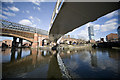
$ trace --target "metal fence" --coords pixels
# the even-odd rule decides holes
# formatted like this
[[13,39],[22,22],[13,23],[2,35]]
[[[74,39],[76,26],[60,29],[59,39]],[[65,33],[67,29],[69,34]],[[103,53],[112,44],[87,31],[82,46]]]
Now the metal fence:
[[65,0],[57,0],[54,10],[52,15],[51,20],[49,27],[49,32],[51,27],[52,26],[55,19],[62,5]]
[[1,20],[0,18],[0,24],[1,22],[0,28],[10,29],[15,30],[28,32],[37,33],[43,35],[48,35],[48,31],[40,29],[37,28],[24,25],[11,22],[5,20]]

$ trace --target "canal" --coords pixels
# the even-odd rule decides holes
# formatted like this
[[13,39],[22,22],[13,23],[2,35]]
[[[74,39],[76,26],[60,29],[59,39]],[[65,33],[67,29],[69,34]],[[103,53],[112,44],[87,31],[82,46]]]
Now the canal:
[[[120,62],[120,50],[114,49],[100,49],[96,48],[96,49],[91,48],[87,49],[75,50],[55,51],[43,50],[38,49],[20,48],[10,49],[12,48],[0,48],[0,54],[2,54],[2,77],[5,78],[62,78],[66,77],[77,78],[120,78],[120,68],[119,70]],[[58,54],[60,55],[57,55]],[[64,70],[61,70],[62,69]]]

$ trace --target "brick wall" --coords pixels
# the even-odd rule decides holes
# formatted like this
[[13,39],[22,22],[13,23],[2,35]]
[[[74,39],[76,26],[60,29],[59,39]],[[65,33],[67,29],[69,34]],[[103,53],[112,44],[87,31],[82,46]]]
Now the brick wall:
[[113,42],[118,41],[118,34],[112,33],[106,36],[107,43],[108,42]]

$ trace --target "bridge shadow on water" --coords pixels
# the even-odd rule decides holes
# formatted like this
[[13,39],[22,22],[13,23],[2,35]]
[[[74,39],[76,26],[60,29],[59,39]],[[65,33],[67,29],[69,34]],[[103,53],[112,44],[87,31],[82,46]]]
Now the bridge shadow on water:
[[59,67],[57,59],[57,51],[54,51],[55,54],[51,57],[49,65],[48,74],[48,76],[46,76],[50,79],[53,79],[62,78],[62,75],[60,70]]

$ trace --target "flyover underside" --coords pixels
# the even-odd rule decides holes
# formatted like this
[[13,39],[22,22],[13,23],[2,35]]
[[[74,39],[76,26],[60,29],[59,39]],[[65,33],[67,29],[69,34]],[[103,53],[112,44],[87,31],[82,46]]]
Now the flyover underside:
[[98,3],[93,2],[87,3],[89,2],[64,2],[59,12],[56,17],[52,26],[49,32],[50,38],[52,40],[56,41],[63,35],[87,23],[90,22],[94,21],[103,16],[106,14],[107,14],[118,9],[119,9],[119,3],[117,2],[96,2]]

